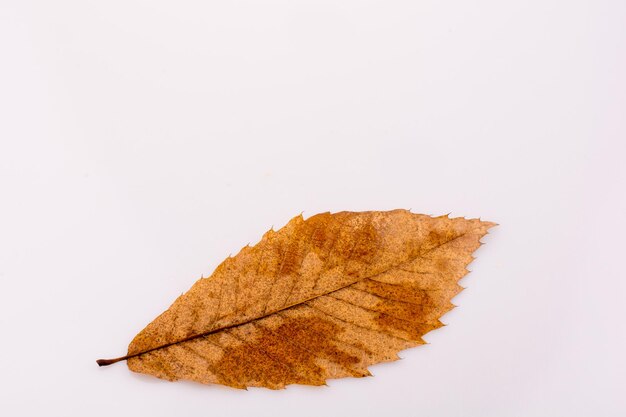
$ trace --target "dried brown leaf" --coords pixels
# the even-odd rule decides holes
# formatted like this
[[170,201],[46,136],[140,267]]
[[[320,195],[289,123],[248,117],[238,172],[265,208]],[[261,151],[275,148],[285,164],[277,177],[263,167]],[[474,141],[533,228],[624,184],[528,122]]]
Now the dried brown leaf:
[[466,267],[473,259],[471,255],[481,244],[479,240],[494,223],[443,216],[435,218],[402,210],[387,211],[322,213],[305,220],[300,214],[280,230],[267,232],[257,245],[244,247],[237,256],[227,258],[210,277],[200,279],[168,309],[141,331],[129,345],[128,354],[121,358],[97,361],[101,366],[127,359],[129,369],[172,381],[182,379],[241,388],[255,386],[279,389],[291,384],[324,385],[328,378],[369,376],[368,365],[397,360],[399,350],[423,344],[422,335],[443,325],[438,319],[453,307],[450,301],[462,288],[456,282],[467,273]]

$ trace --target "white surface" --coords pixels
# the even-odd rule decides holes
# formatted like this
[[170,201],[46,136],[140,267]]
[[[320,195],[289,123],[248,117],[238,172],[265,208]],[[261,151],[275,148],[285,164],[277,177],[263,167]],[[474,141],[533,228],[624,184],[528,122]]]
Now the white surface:
[[[441,1],[286,0],[282,1],[0,1],[0,332],[0,414],[10,416],[379,416],[624,416],[625,361],[624,294],[626,86],[626,3],[621,0]],[[305,217],[323,211],[400,208],[421,212],[485,218],[500,223],[477,254],[456,309],[443,319],[450,325],[426,336],[431,345],[403,352],[404,361],[372,367],[376,378],[331,380],[328,389],[293,386],[278,392],[254,388],[248,392],[190,383],[169,383],[129,372],[124,364],[99,369],[94,359],[124,354],[130,339],[202,275],[208,275],[223,258],[304,210]]]

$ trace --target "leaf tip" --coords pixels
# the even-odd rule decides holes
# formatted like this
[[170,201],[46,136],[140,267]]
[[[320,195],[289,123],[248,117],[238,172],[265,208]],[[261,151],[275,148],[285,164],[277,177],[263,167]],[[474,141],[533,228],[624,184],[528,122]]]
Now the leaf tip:
[[480,218],[479,217],[479,221],[484,225],[485,229],[486,230],[501,225],[498,223],[489,221],[485,221]]

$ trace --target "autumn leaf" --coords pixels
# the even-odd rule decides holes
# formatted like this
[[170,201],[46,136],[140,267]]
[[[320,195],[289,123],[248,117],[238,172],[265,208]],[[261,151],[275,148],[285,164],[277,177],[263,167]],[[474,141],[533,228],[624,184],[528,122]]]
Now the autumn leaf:
[[101,366],[125,360],[131,370],[173,381],[183,379],[242,388],[253,386],[279,389],[291,384],[322,385],[330,378],[369,376],[368,365],[398,360],[397,353],[401,350],[423,344],[422,335],[442,326],[439,318],[453,307],[450,300],[463,289],[456,282],[467,273],[466,266],[474,259],[471,255],[481,244],[480,239],[494,223],[472,219],[425,216],[404,210],[387,211],[323,213],[304,219],[300,214],[280,230],[267,232],[257,245],[244,247],[236,256],[227,258],[209,278],[202,278],[134,338],[125,357],[97,361]]

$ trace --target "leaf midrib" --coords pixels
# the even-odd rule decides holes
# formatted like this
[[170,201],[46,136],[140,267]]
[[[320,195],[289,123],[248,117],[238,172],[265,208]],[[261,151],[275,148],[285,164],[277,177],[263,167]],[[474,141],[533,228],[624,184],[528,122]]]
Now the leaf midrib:
[[370,279],[381,275],[393,269],[422,257],[426,254],[431,252],[460,238],[467,234],[463,233],[427,250],[405,261],[390,267],[374,275],[362,277],[357,280],[345,285],[340,286],[332,290],[325,293],[316,295],[307,299],[277,309],[261,316],[255,317],[245,321],[222,327],[206,332],[194,335],[142,351],[117,358],[109,360],[99,360],[97,361],[100,366],[108,365],[119,361],[126,360],[175,345],[183,343],[199,338],[203,337],[260,320],[264,318],[299,305],[307,303],[317,298],[331,294],[353,285],[366,279]]

